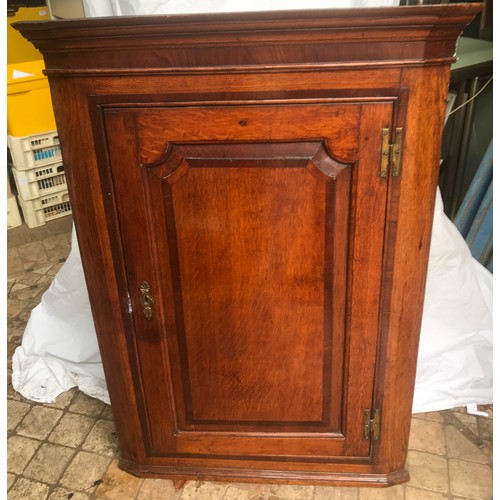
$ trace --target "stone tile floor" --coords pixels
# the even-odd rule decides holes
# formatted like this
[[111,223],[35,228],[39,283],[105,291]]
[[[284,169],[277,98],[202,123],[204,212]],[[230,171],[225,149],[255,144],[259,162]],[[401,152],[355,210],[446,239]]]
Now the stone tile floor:
[[407,466],[412,479],[406,484],[385,489],[243,484],[239,483],[181,482],[153,479],[139,479],[118,469],[117,464],[119,448],[110,407],[74,389],[61,395],[54,404],[38,404],[25,399],[14,391],[10,382],[12,353],[21,342],[24,328],[29,316],[69,253],[72,217],[65,217],[35,229],[29,229],[24,225],[8,231],[8,349],[8,465],[8,496],[9,500],[108,499],[249,500],[417,500],[466,499],[489,500],[492,496],[492,406],[480,407],[489,414],[487,418],[467,414],[464,408],[417,415],[413,417]]

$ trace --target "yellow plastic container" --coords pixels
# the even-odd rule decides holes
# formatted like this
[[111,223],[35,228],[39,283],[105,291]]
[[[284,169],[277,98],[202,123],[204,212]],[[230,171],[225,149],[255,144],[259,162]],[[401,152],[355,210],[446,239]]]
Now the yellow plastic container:
[[16,30],[11,25],[16,22],[20,21],[37,20],[45,20],[49,19],[49,13],[47,8],[43,7],[27,7],[29,8],[20,7],[13,17],[7,17],[7,64],[34,61],[42,58],[41,53]]
[[[12,64],[8,64],[7,83],[7,134],[20,137],[55,130],[56,127],[47,77],[42,74],[44,67],[43,59],[34,61]],[[19,78],[12,78],[15,70],[32,75]]]

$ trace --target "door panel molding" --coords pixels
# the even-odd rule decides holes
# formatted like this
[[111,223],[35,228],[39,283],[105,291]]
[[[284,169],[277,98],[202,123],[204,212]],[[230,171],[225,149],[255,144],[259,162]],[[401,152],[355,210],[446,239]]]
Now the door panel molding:
[[[299,428],[303,431],[331,431],[339,428],[340,420],[332,427],[332,419],[342,406],[340,388],[335,389],[331,386],[332,358],[336,367],[341,366],[342,360],[344,329],[338,319],[334,347],[337,352],[332,354],[333,311],[335,298],[343,304],[346,285],[338,284],[339,289],[335,294],[333,287],[334,238],[336,188],[333,175],[340,173],[340,195],[348,197],[348,190],[342,187],[350,183],[350,173],[345,167],[328,156],[323,143],[319,142],[231,143],[227,142],[204,144],[175,144],[170,147],[170,155],[161,163],[161,172],[155,175],[162,183],[170,267],[175,307],[174,313],[177,330],[179,361],[184,398],[178,400],[177,406],[185,405],[178,417],[182,429],[228,429],[232,426],[251,427],[273,431]],[[324,201],[321,217],[324,222],[324,239],[319,248],[322,262],[320,299],[323,312],[319,319],[324,338],[319,345],[323,345],[323,382],[317,386],[323,388],[316,417],[298,420],[253,418],[240,414],[237,419],[229,419],[196,417],[192,399],[190,366],[184,319],[185,298],[182,285],[182,264],[179,260],[179,239],[174,198],[177,189],[181,189],[190,168],[194,170],[191,176],[204,175],[205,171],[220,172],[220,178],[214,177],[208,182],[202,181],[200,187],[206,184],[217,185],[223,184],[230,176],[225,170],[230,168],[235,172],[247,172],[231,185],[231,191],[239,189],[252,177],[255,192],[263,192],[273,176],[286,176],[286,180],[275,177],[275,197],[280,196],[280,183],[287,180],[289,190],[298,189],[307,184],[323,186],[318,188]],[[196,194],[201,199],[200,191],[191,191],[185,200],[177,202],[177,213],[190,204],[188,199]],[[216,288],[207,292],[205,300],[222,292]],[[210,207],[206,206],[200,213],[190,215],[192,219],[202,217]],[[232,368],[221,378],[221,382],[229,377],[237,377]],[[279,206],[271,204],[259,210],[279,210]],[[347,229],[347,219],[336,222],[342,224],[345,238]],[[188,263],[197,260],[193,253],[183,259]],[[254,395],[257,387],[254,383],[248,390]],[[300,210],[300,204],[294,203],[290,210]],[[312,406],[304,404],[307,414],[311,414]],[[332,392],[338,401],[332,406]],[[280,217],[286,217],[286,210],[282,210]],[[254,217],[256,208],[248,216]],[[286,198],[280,201],[286,207]],[[303,226],[309,225],[308,221],[304,220]],[[241,384],[234,387],[243,390]],[[192,289],[196,287],[196,283],[191,283]],[[197,269],[196,275],[203,270]]]

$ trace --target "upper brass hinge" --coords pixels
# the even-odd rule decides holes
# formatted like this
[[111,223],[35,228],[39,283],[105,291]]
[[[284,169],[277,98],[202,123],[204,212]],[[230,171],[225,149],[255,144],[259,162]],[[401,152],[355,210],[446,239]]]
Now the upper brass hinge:
[[380,177],[384,178],[388,176],[389,167],[392,166],[392,175],[397,177],[400,173],[402,140],[403,132],[402,126],[395,129],[395,139],[394,143],[390,143],[390,128],[382,128],[382,141],[381,156]]
[[364,409],[364,439],[366,440],[370,439],[370,435],[374,440],[378,440],[380,436],[380,431],[381,409],[374,409],[373,412],[369,409]]

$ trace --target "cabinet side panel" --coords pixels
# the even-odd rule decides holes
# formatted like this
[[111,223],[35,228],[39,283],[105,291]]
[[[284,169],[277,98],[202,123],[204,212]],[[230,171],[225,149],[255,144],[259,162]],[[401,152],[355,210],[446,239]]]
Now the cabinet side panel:
[[388,221],[387,246],[389,250],[385,264],[385,293],[382,297],[382,312],[381,319],[384,336],[382,343],[382,356],[379,363],[380,375],[375,395],[376,403],[382,410],[383,419],[380,446],[375,448],[374,455],[393,469],[404,467],[409,433],[419,337],[427,271],[434,206],[437,184],[445,102],[449,78],[449,69],[442,67],[404,69],[402,76],[402,86],[409,89],[409,96],[404,135],[403,155],[400,177],[391,177]]
[[126,304],[121,302],[116,267],[112,254],[112,242],[116,236],[107,226],[106,213],[113,210],[109,202],[109,180],[99,174],[97,158],[102,156],[102,128],[99,124],[98,111],[94,109],[91,117],[86,97],[91,93],[86,83],[81,81],[76,85],[73,79],[55,79],[50,82],[56,121],[60,142],[82,262],[105,375],[120,443],[122,456],[134,460],[142,460],[144,445],[137,410],[138,405],[134,392],[134,385],[122,314]]

